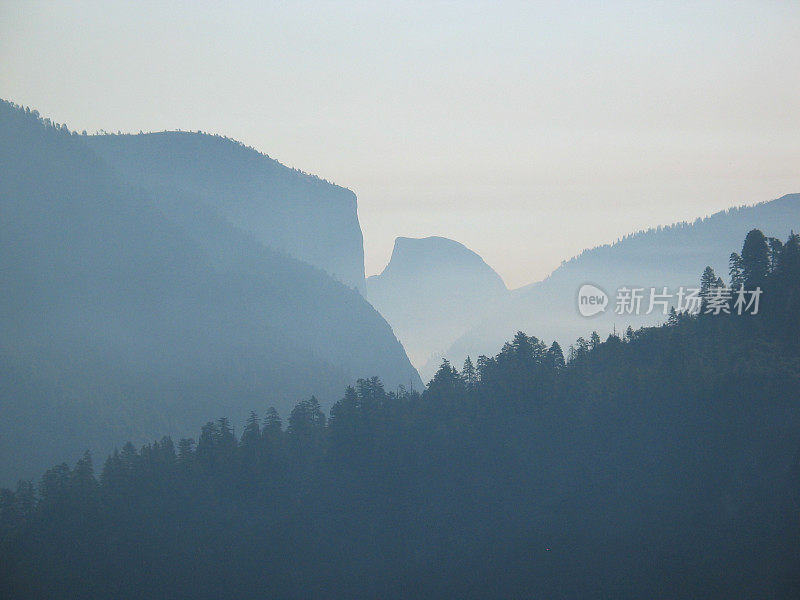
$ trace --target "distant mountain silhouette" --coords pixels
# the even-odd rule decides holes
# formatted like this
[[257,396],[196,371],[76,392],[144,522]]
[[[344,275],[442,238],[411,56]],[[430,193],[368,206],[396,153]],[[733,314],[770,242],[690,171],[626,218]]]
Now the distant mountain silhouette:
[[[673,291],[680,287],[698,287],[700,274],[708,264],[728,283],[728,260],[732,248],[741,248],[741,241],[749,230],[757,227],[767,235],[785,239],[791,230],[800,231],[800,194],[790,194],[775,200],[719,212],[705,218],[630,234],[616,243],[590,249],[565,262],[543,281],[514,290],[502,301],[482,311],[475,305],[476,324],[443,354],[456,365],[467,356],[489,355],[516,331],[522,330],[548,341],[558,340],[565,349],[578,338],[596,329],[603,339],[615,328],[618,332],[629,326],[653,325],[666,320],[658,307],[652,314],[637,318],[615,314],[615,292],[620,286],[648,288],[655,287],[659,293],[664,285]],[[577,290],[585,283],[596,284],[610,296],[610,304],[605,312],[589,319],[580,316],[577,309]],[[424,379],[428,377],[438,368],[438,358],[418,367]]]
[[367,281],[368,299],[390,323],[414,364],[424,365],[432,356],[438,356],[474,323],[475,312],[498,301],[507,294],[507,289],[500,276],[477,254],[458,242],[442,237],[429,237],[418,239],[402,237],[396,239],[390,262],[380,275],[370,277]]
[[97,135],[84,138],[89,147],[128,181],[152,191],[155,197],[187,201],[199,200],[214,208],[235,226],[251,234],[260,242],[325,270],[347,285],[364,292],[364,266],[363,239],[358,219],[356,198],[353,192],[297,170],[289,168],[251,148],[226,138],[199,133],[173,131],[135,135]]
[[[391,387],[422,383],[387,323],[360,295],[317,268],[269,248],[236,227],[202,196],[146,190],[125,179],[89,148],[98,145],[8,103],[0,102],[0,399],[0,453],[3,457],[0,481],[34,475],[61,455],[60,446],[79,456],[88,445],[101,456],[122,438],[142,443],[168,432],[176,436],[192,433],[197,422],[211,414],[230,415],[234,423],[242,423],[248,411],[274,405],[285,414],[299,400],[315,394],[326,408],[355,377],[377,374]],[[308,186],[311,178],[298,175],[298,186]]]

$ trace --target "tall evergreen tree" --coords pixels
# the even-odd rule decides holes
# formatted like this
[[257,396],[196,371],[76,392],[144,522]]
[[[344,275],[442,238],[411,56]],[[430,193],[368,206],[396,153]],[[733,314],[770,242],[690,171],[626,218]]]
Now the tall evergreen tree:
[[744,284],[747,289],[752,289],[763,284],[770,268],[769,248],[764,234],[759,229],[753,229],[746,236],[742,249],[741,255]]
[[776,271],[779,277],[786,281],[793,281],[800,280],[800,234],[797,234],[792,231],[786,243],[782,246],[776,267]]
[[267,436],[268,435],[277,435],[281,433],[282,429],[282,420],[278,412],[274,407],[270,407],[267,411],[263,420],[262,435]]
[[717,289],[725,286],[721,279],[717,276],[712,267],[707,266],[702,273],[700,281],[700,289],[699,293],[701,300],[701,313],[705,313],[707,305]]
[[768,237],[767,242],[769,250],[769,271],[770,273],[774,272],[777,266],[783,245],[782,241],[780,239],[773,237]]
[[454,392],[463,388],[463,382],[456,368],[452,366],[447,359],[443,359],[442,363],[431,381],[428,385],[428,391],[432,394],[436,395],[440,394],[445,395],[450,395]]
[[578,359],[584,356],[589,352],[590,348],[589,342],[581,336],[576,340],[575,345],[574,358]]
[[239,444],[239,451],[242,463],[244,469],[252,474],[257,467],[261,457],[263,447],[259,419],[255,411],[251,411],[245,424]]
[[711,294],[712,290],[717,287],[718,277],[711,266],[707,266],[701,275],[700,284],[700,296],[705,300],[707,300]]
[[667,323],[670,326],[676,326],[679,321],[679,317],[676,310],[674,306],[671,306],[669,312]]
[[592,350],[596,348],[601,344],[601,340],[597,331],[592,331],[589,341],[589,349]]
[[295,464],[304,469],[310,469],[321,460],[326,430],[326,418],[320,407],[319,402],[313,395],[311,398],[300,402],[291,412],[287,429],[287,435]]
[[476,370],[469,356],[466,357],[461,373],[462,379],[466,388],[471,390],[475,388],[478,382]]
[[733,289],[740,289],[744,284],[744,279],[743,266],[741,257],[737,252],[732,252],[729,258],[729,265],[730,287]]
[[550,368],[556,370],[562,370],[565,366],[565,361],[562,349],[556,340],[555,340],[547,351],[547,363]]
[[259,418],[255,411],[251,411],[244,427],[240,441],[240,446],[254,451],[259,445],[261,434],[260,423]]
[[190,438],[183,438],[179,441],[177,458],[178,464],[182,467],[188,467],[193,463],[195,455],[195,449],[194,451],[195,444],[194,440]]

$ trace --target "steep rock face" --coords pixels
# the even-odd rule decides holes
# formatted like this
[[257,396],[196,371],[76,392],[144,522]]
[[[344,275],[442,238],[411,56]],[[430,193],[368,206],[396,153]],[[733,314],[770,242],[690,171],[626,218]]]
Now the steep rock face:
[[152,191],[156,197],[186,198],[197,199],[213,207],[235,226],[250,234],[263,244],[321,268],[345,284],[364,293],[364,269],[363,240],[357,214],[357,202],[353,192],[297,170],[289,168],[255,150],[223,137],[187,132],[163,132],[149,134],[88,136],[84,140],[103,160],[130,182]]
[[[733,249],[740,249],[747,232],[757,227],[766,235],[785,240],[792,230],[800,231],[800,194],[789,194],[778,199],[719,212],[706,218],[630,234],[616,243],[589,249],[561,265],[545,280],[511,291],[507,298],[479,314],[470,330],[449,348],[444,355],[456,364],[467,355],[494,354],[504,341],[520,330],[548,341],[557,340],[565,349],[580,336],[586,337],[595,329],[603,339],[615,329],[620,332],[630,325],[634,328],[665,322],[666,318],[658,307],[649,315],[620,315],[615,313],[616,291],[620,286],[645,288],[646,292],[642,307],[642,314],[648,309],[647,300],[651,287],[661,292],[665,285],[672,294],[681,287],[697,287],[702,270],[709,264],[727,283],[729,255]],[[597,285],[609,295],[610,303],[605,312],[591,318],[581,317],[576,306],[579,287],[587,283]],[[417,365],[424,377],[437,367],[439,361],[431,361],[426,365]]]
[[400,237],[396,241],[390,262],[381,274],[367,279],[368,298],[392,326],[414,364],[423,364],[432,356],[446,349],[450,343],[469,328],[477,311],[499,300],[508,293],[500,276],[475,253],[456,241],[441,237],[430,237],[419,239]]
[[37,116],[0,101],[0,359],[0,480],[4,484],[37,474],[57,460],[74,460],[88,447],[102,457],[123,439],[141,444],[168,433],[175,438],[194,434],[197,423],[224,414],[240,425],[251,409],[261,413],[272,404],[286,417],[296,402],[315,394],[326,410],[357,377],[379,375],[389,388],[422,384],[384,318],[359,294],[317,268],[270,249],[238,229],[202,201],[157,196],[124,180],[87,147],[84,138],[41,121]]

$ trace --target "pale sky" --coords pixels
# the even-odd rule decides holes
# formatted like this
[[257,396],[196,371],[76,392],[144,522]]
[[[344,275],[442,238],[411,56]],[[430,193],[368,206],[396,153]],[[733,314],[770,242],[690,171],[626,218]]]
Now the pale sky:
[[202,130],[234,137],[285,163],[352,189],[358,194],[368,276],[384,268],[396,236],[442,235],[460,241],[483,256],[513,288],[539,279],[583,248],[611,241],[633,230],[705,215],[726,207],[771,199],[800,189],[800,2],[638,3],[380,3],[222,2],[216,3],[0,2],[0,97],[28,106],[75,129],[133,132],[171,129]]

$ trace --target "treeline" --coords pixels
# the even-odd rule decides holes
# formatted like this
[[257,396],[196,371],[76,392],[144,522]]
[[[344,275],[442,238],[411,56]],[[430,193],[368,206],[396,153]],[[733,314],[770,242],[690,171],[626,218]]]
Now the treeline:
[[[138,449],[127,443],[95,472],[88,452],[73,469],[65,464],[49,469],[37,487],[26,481],[0,495],[0,595],[17,598],[446,597],[641,598],[645,597],[792,598],[800,594],[800,312],[800,237],[794,234],[776,250],[755,230],[732,262],[732,285],[764,289],[760,314],[673,314],[667,325],[578,342],[565,357],[560,347],[519,332],[496,356],[467,360],[460,371],[445,361],[423,393],[385,390],[377,378],[359,380],[325,416],[315,398],[298,403],[285,424],[274,409],[252,414],[239,433],[225,417],[205,424],[196,440],[162,440]],[[703,292],[721,282],[715,273]]]
[[[66,123],[53,122],[50,118],[41,116],[38,110],[0,98],[0,103],[7,105],[19,113],[49,129],[67,136],[85,136],[89,135],[85,129],[79,133],[75,130],[71,130]],[[240,141],[221,134],[207,132],[200,130],[184,132],[180,129],[176,129],[180,133],[194,133],[214,138],[234,145],[244,150],[256,152],[270,160],[270,156]],[[294,167],[286,167],[292,171],[300,175],[318,180],[333,185],[337,185],[327,180]],[[110,132],[99,128],[94,135],[107,135],[111,136],[136,135],[132,133],[123,133],[122,131]],[[147,132],[151,133],[170,133],[169,129],[159,132]],[[137,135],[146,135],[141,129]]]

